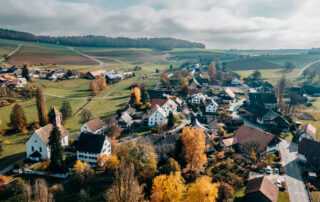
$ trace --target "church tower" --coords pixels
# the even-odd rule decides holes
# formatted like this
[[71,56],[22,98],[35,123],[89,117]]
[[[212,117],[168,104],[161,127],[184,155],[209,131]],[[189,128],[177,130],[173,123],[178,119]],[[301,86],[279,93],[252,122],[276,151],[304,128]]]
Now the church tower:
[[57,107],[52,106],[51,109],[52,110],[48,113],[49,123],[50,123],[57,126],[61,126],[61,117],[62,115],[57,108]]

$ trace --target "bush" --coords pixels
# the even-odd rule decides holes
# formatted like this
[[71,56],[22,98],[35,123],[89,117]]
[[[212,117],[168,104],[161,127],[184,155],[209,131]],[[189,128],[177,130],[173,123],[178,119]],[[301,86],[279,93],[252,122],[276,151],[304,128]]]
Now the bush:
[[0,105],[0,107],[5,107],[10,105],[10,103],[6,100],[1,100]]
[[23,168],[25,164],[21,161],[19,161],[17,162],[13,165],[14,170],[15,169],[19,169]]
[[10,188],[10,192],[14,195],[18,195],[18,194],[22,193],[23,188],[25,184],[25,181],[19,177],[17,177],[11,184]]

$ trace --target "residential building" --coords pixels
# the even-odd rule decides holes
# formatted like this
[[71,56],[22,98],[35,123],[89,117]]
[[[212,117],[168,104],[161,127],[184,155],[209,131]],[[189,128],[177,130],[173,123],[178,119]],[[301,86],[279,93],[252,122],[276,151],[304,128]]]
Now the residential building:
[[304,138],[312,140],[315,140],[315,136],[317,131],[317,129],[309,123],[304,125],[303,125],[300,130],[299,130],[297,134],[299,138],[298,140],[299,142]]
[[317,168],[320,169],[320,142],[315,141],[310,139],[305,138],[301,138],[303,139],[298,143],[298,147],[299,161],[301,162]]
[[148,119],[148,126],[151,127],[157,126],[160,125],[165,125],[166,121],[166,113],[162,108],[157,105],[156,105],[152,107],[146,115],[145,118]]
[[205,109],[206,113],[214,113],[216,112],[218,108],[218,104],[212,99],[207,99],[205,105]]
[[276,109],[277,99],[274,93],[249,93],[249,100],[250,104],[255,104],[259,105],[268,109]]
[[262,176],[263,177],[260,177],[249,180],[246,186],[245,193],[244,201],[249,202],[258,202],[256,201],[263,202],[277,202],[278,200],[279,188],[266,177]]
[[127,112],[123,112],[121,116],[118,121],[119,126],[122,128],[127,128],[131,126],[132,122],[132,118]]
[[206,97],[201,93],[197,93],[199,94],[193,94],[191,97],[191,103],[194,104],[198,104],[198,105],[205,101]]
[[83,124],[81,128],[80,129],[81,133],[86,133],[84,132],[98,134],[102,134],[104,130],[105,122],[104,124],[100,118],[96,118],[96,119],[91,120]]

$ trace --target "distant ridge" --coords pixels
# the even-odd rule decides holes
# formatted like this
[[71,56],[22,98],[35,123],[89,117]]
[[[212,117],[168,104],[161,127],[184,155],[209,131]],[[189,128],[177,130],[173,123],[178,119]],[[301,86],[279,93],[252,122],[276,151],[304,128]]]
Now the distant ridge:
[[0,28],[0,38],[6,39],[37,42],[57,44],[71,46],[99,47],[116,47],[139,48],[150,48],[160,50],[170,50],[174,48],[205,48],[205,45],[201,43],[192,42],[185,40],[178,39],[172,38],[136,38],[120,37],[112,38],[114,37],[98,36],[91,35],[83,36],[61,36],[57,37],[43,36],[39,36],[26,32],[22,32],[13,30],[5,29]]

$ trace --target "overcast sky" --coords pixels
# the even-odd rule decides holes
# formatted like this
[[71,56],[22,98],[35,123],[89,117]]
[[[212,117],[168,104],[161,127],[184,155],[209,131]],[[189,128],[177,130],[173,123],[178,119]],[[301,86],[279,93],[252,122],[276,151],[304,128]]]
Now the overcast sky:
[[89,34],[111,36],[144,37],[172,37],[205,43],[208,48],[223,49],[235,48],[242,49],[267,49],[290,48],[303,48],[320,47],[320,0],[315,0],[0,0],[0,27],[30,32],[35,34],[56,35],[84,35]]

